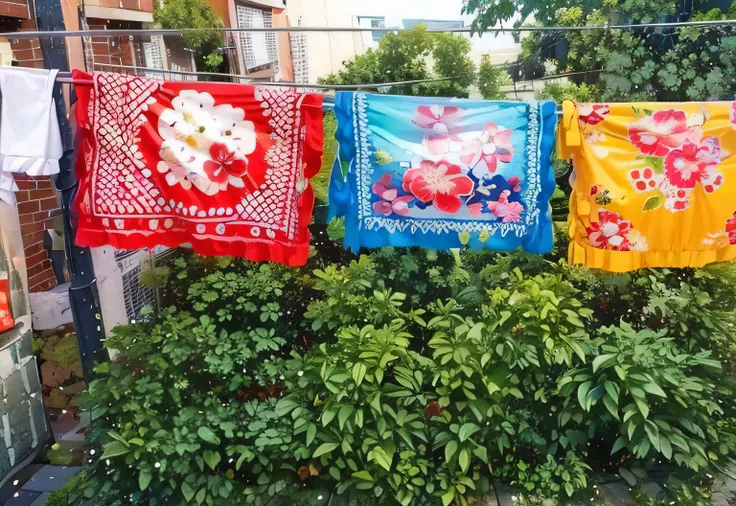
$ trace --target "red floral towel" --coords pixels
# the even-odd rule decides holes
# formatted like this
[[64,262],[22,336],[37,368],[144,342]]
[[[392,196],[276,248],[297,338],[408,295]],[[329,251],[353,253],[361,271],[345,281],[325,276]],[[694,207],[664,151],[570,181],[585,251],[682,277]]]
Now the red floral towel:
[[80,145],[77,166],[79,189],[75,202],[79,215],[76,242],[81,246],[111,245],[123,249],[191,244],[195,252],[206,255],[233,255],[256,261],[270,260],[288,265],[300,265],[306,262],[310,236],[308,228],[314,201],[309,181],[320,169],[323,133],[321,95],[297,93],[294,89],[258,87],[220,83],[162,82],[140,77],[107,73],[86,74],[75,70],[74,79],[92,79],[93,86],[78,86],[77,120]]

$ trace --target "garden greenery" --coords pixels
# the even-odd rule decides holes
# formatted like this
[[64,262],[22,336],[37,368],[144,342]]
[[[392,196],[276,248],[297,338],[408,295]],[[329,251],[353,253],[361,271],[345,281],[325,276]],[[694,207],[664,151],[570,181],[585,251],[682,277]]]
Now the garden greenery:
[[707,505],[709,484],[732,463],[736,446],[733,324],[736,317],[733,266],[723,264],[700,270],[649,270],[613,275],[570,266],[555,254],[545,258],[522,253],[454,252],[383,248],[357,257],[339,251],[334,263],[315,253],[306,267],[298,269],[226,258],[179,257],[169,267],[161,297],[176,305],[146,314],[142,322],[117,328],[105,346],[123,352],[119,361],[99,365],[85,402],[94,415],[84,496],[100,504],[194,505],[275,504],[471,504],[498,480],[515,488],[526,504],[597,503],[597,485],[623,476],[634,488],[652,479],[666,485],[658,498],[643,497],[641,504]]

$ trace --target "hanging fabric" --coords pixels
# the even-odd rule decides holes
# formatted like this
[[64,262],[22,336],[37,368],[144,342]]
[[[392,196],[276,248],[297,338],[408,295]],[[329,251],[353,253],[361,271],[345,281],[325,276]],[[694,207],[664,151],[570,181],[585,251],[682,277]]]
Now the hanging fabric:
[[330,215],[345,217],[345,245],[356,251],[361,247],[410,246],[443,249],[468,245],[472,248],[488,247],[497,250],[510,250],[521,246],[529,252],[544,253],[552,250],[553,232],[548,201],[555,187],[550,158],[556,120],[556,109],[553,103],[496,102],[380,95],[361,93],[337,93],[335,109],[338,125],[339,154],[333,169],[330,190]]
[[570,204],[570,262],[616,272],[622,272],[647,267],[699,267],[711,262],[726,261],[736,257],[736,179],[730,177],[736,170],[736,103],[664,103],[576,104],[565,102],[563,120],[558,139],[560,158],[572,158],[574,166],[574,181]]
[[320,95],[299,93],[289,88],[270,88],[220,83],[164,82],[133,76],[105,73],[90,75],[75,70],[74,79],[93,79],[92,86],[78,87],[78,120],[81,142],[77,164],[79,190],[75,203],[79,213],[77,245],[94,247],[109,244],[122,249],[189,244],[195,252],[206,255],[240,256],[255,261],[273,261],[292,266],[305,264],[308,254],[310,234],[308,229],[314,200],[309,181],[320,169],[323,131]]
[[0,198],[11,205],[15,204],[14,192],[18,190],[11,173],[20,173],[32,176],[44,176],[57,174],[59,170],[59,160],[63,154],[63,150],[54,100],[52,94],[58,70],[31,69],[12,67],[0,67],[0,92],[2,96],[0,118]]

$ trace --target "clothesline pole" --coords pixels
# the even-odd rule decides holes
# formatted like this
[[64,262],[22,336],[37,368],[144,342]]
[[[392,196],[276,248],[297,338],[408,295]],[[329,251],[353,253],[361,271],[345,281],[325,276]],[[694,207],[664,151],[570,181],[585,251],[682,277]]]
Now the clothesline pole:
[[[52,38],[59,37],[115,37],[135,35],[142,35],[181,36],[186,33],[201,32],[254,33],[283,33],[316,32],[337,33],[344,32],[351,33],[398,32],[407,31],[411,29],[399,28],[335,27],[313,27],[295,26],[293,27],[233,28],[228,27],[191,29],[122,29],[100,30],[71,30],[10,32],[0,33],[0,37],[16,40]],[[712,21],[698,21],[612,25],[572,26],[532,26],[506,27],[493,27],[487,28],[480,32],[471,27],[462,27],[446,29],[427,28],[429,33],[468,33],[474,35],[482,35],[488,33],[556,32],[568,32],[596,30],[620,30],[658,28],[676,28],[695,27],[704,28],[711,27],[732,26],[736,25],[736,20],[716,20]]]

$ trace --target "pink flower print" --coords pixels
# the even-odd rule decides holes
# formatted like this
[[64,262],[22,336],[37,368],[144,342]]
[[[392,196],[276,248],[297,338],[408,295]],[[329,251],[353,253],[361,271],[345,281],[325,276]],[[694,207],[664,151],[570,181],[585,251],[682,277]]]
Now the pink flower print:
[[730,107],[729,110],[729,116],[732,127],[736,129],[736,101],[732,102]]
[[628,235],[632,228],[631,222],[622,218],[619,214],[601,209],[599,212],[599,221],[591,223],[590,227],[587,227],[587,231],[590,245],[596,248],[605,249],[610,248],[617,251],[629,251],[630,245]]
[[589,125],[596,125],[604,121],[606,115],[610,114],[610,109],[609,105],[599,104],[580,104],[577,106],[579,122]]
[[413,197],[409,195],[405,196],[398,196],[398,192],[391,182],[391,175],[387,173],[382,176],[379,182],[373,184],[372,189],[374,194],[378,195],[382,200],[378,201],[373,204],[373,210],[378,214],[388,216],[394,213],[402,216],[408,214],[409,210],[408,203],[412,201]]
[[436,163],[426,160],[421,162],[420,167],[411,168],[404,173],[402,185],[405,190],[423,202],[433,204],[439,211],[447,213],[455,213],[461,208],[460,196],[468,196],[473,191],[473,182],[467,175],[463,174],[460,167],[445,161],[441,161]]
[[518,222],[520,219],[520,215],[524,210],[524,206],[518,202],[509,202],[508,198],[511,192],[508,190],[504,190],[499,197],[498,201],[492,201],[487,203],[489,210],[497,217],[502,218],[502,222],[506,223],[513,222]]
[[486,163],[489,172],[495,172],[497,168],[498,162],[507,163],[512,161],[514,150],[511,140],[512,130],[499,130],[497,126],[493,123],[488,123],[482,133],[481,137],[473,139],[464,144],[460,159],[464,163],[473,168],[481,159]]
[[[720,161],[720,144],[716,138],[709,138],[699,145],[689,142],[684,143],[681,148],[672,150],[666,157],[664,161],[667,177],[672,185],[678,188],[694,188],[698,182],[707,181],[709,186],[720,186],[723,177],[713,169]],[[716,183],[717,176],[721,176],[720,184]],[[710,188],[711,192],[716,188]]]
[[432,129],[435,134],[447,134],[460,110],[456,107],[448,107],[436,105],[430,106],[421,106],[417,107],[416,116],[413,122],[417,125],[423,128]]
[[659,157],[665,156],[670,150],[682,146],[685,142],[698,143],[702,137],[701,127],[688,127],[686,114],[682,111],[668,110],[654,112],[651,116],[647,116],[630,125],[628,130],[628,134],[632,144],[644,154]]
[[467,206],[468,209],[471,215],[481,215],[483,206],[480,202],[476,202]]

